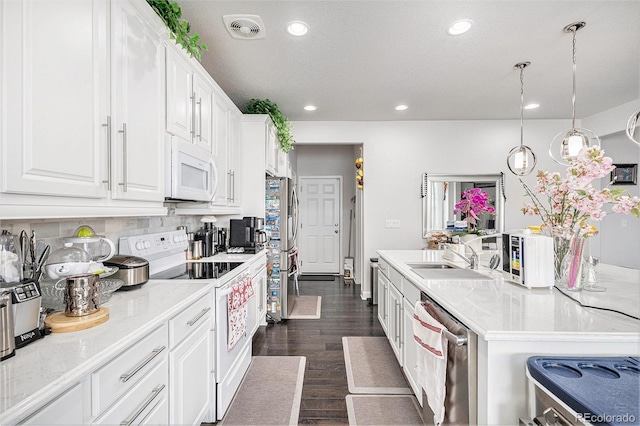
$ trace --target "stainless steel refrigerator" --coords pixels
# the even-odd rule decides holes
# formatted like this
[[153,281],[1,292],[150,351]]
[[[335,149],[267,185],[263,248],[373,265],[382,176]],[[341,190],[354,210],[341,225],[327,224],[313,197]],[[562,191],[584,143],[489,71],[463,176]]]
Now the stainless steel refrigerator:
[[296,192],[295,183],[289,178],[266,177],[265,228],[268,238],[268,261],[267,294],[268,302],[267,317],[272,321],[278,322],[288,318],[295,302],[294,297],[297,293],[297,276],[299,264],[297,256],[298,202]]

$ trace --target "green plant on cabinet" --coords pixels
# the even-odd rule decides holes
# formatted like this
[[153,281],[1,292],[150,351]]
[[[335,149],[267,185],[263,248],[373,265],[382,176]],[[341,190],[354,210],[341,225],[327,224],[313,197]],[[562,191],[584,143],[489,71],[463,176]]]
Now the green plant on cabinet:
[[268,99],[263,100],[257,99],[251,99],[247,104],[246,113],[251,114],[268,114],[272,120],[277,130],[277,133],[281,148],[283,152],[287,153],[293,149],[293,144],[295,143],[292,132],[293,127],[287,117],[284,116],[278,108],[277,105]]
[[154,10],[157,14],[165,23],[171,34],[171,38],[184,48],[191,56],[201,60],[201,52],[208,49],[205,43],[200,42],[200,36],[196,33],[190,36],[191,28],[190,23],[186,20],[181,18],[181,9],[178,3],[172,0],[147,0],[147,2]]

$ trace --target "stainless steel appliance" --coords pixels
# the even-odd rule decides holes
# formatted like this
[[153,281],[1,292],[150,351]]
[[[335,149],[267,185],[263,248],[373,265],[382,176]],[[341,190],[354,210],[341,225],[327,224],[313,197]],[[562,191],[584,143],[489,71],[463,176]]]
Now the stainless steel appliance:
[[0,361],[11,357],[15,355],[15,346],[14,327],[12,306],[11,301],[12,297],[10,292],[0,291]]
[[296,287],[296,280],[289,272],[291,261],[295,261],[289,255],[296,246],[297,242],[298,216],[298,200],[295,185],[291,179],[284,178],[266,177],[265,228],[268,238],[267,248],[268,252],[268,264],[271,265],[270,272],[267,278],[268,314],[271,320],[278,321],[288,318],[293,306]]
[[[421,292],[421,301],[424,302],[428,313],[448,330],[444,334],[448,342],[447,351],[447,363],[445,409],[443,424],[477,424],[477,335],[470,330],[429,297],[426,293]],[[427,402],[427,396],[423,389],[422,395],[423,401],[423,419],[425,424],[430,425],[434,424],[433,420],[434,415]]]
[[[149,280],[149,261],[142,257],[125,254],[121,254],[112,257],[109,261],[104,262],[105,265],[118,267],[119,269],[113,276],[113,278],[124,280],[123,286],[118,290],[129,290],[140,287]],[[123,245],[121,245],[121,250],[123,249]]]
[[5,284],[0,287],[0,291],[4,290],[11,293],[14,328],[14,336],[16,348],[20,348],[42,337],[39,327],[40,311],[42,297],[40,287],[38,282],[33,280],[23,280],[21,283]]
[[174,136],[167,134],[166,150],[166,166],[171,168],[165,174],[165,198],[169,200],[188,201],[213,201],[215,196],[217,185],[217,170],[211,153],[203,148]]
[[66,286],[64,294],[65,312],[65,316],[78,317],[88,315],[97,311],[100,307],[101,302],[100,279],[96,274],[83,274],[67,277],[66,280]]

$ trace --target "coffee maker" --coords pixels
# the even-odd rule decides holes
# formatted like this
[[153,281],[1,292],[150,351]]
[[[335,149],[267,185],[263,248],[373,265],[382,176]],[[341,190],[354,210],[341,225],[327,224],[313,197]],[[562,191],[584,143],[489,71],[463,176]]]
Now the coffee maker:
[[264,219],[256,217],[244,217],[241,219],[230,219],[230,225],[229,246],[226,253],[256,253],[264,248],[264,238],[261,236],[264,232]]

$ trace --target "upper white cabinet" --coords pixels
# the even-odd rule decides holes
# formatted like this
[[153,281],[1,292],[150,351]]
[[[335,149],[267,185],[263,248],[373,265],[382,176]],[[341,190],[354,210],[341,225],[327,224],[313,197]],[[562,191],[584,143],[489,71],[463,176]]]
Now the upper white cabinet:
[[149,17],[153,12],[143,0],[45,1],[2,1],[1,49],[1,72],[8,83],[2,97],[2,109],[5,113],[4,130],[1,141],[3,174],[0,178],[0,203],[3,207],[2,217],[60,217],[132,214],[165,214],[163,184],[164,56],[158,16]]
[[106,177],[108,164],[106,142],[108,138],[107,118],[110,114],[109,86],[108,5],[106,1],[69,2],[24,0],[3,2],[1,33],[2,71],[6,90],[2,97],[2,110],[5,116],[2,144],[2,193],[9,193],[101,198],[107,196]]
[[230,185],[232,180],[228,163],[228,158],[231,130],[231,108],[220,95],[215,97],[213,106],[214,114],[214,119],[215,135],[212,150],[213,158],[218,170],[218,185],[216,195],[212,201],[212,205],[224,206],[228,205],[231,192]]
[[170,43],[166,48],[166,131],[200,146],[212,152],[213,147],[213,112],[212,107],[214,90],[212,80],[206,73],[197,71],[193,61],[185,56],[174,43]]
[[112,135],[110,143],[111,157],[114,163],[113,172],[110,178],[114,198],[132,200],[164,201],[164,134],[162,130],[164,119],[164,48],[159,35],[140,13],[133,2],[119,0],[111,2],[112,35],[111,39],[112,57]]

